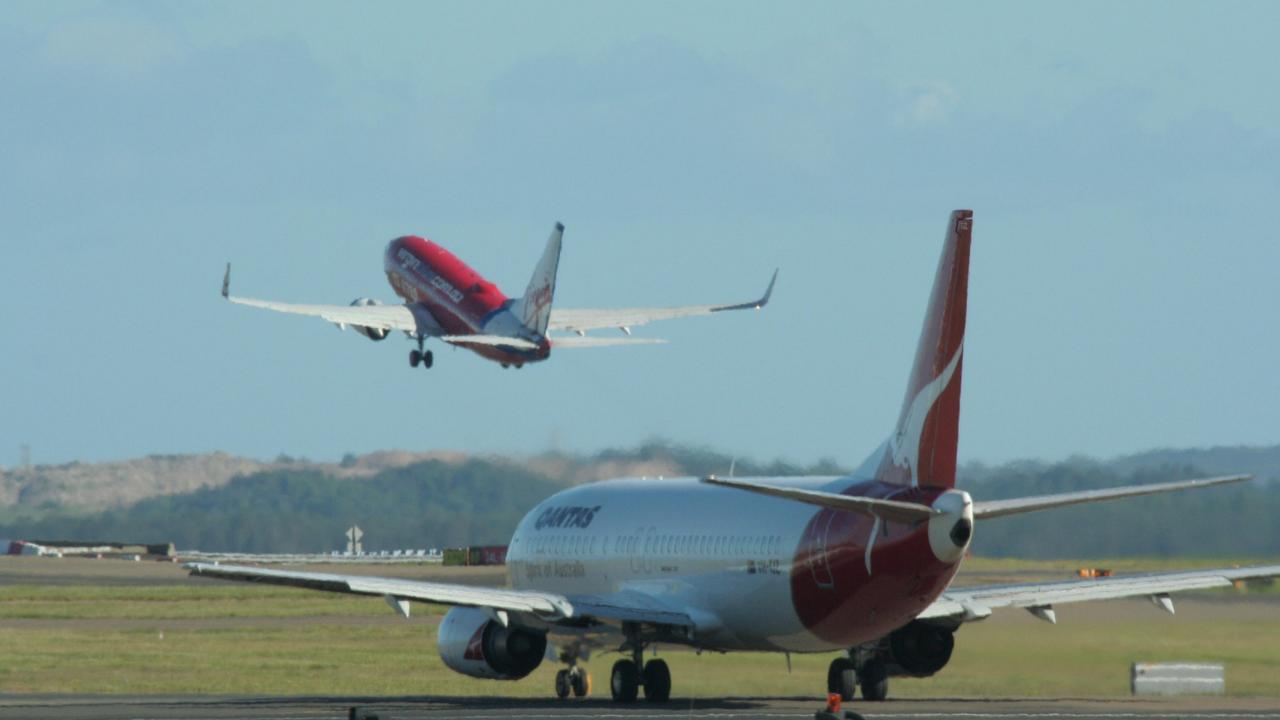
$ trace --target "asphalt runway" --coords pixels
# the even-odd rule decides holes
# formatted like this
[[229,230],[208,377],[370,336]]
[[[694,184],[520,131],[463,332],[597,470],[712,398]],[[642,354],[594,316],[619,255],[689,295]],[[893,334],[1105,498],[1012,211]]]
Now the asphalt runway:
[[[277,720],[348,719],[354,706],[358,717],[368,720],[469,720],[481,718],[609,718],[639,720],[651,718],[697,718],[731,720],[741,718],[812,718],[821,705],[819,699],[789,698],[749,698],[679,701],[656,707],[642,702],[623,707],[606,700],[513,700],[498,698],[388,697],[125,696],[0,695],[0,718],[138,720],[222,720],[230,718]],[[1280,707],[1273,698],[1237,698],[1125,699],[1105,700],[1071,699],[946,699],[889,701],[877,704],[851,703],[844,706],[869,720],[880,718],[922,719],[962,718],[966,720],[1002,719],[1103,720],[1107,718],[1197,718],[1229,720],[1280,720]]]

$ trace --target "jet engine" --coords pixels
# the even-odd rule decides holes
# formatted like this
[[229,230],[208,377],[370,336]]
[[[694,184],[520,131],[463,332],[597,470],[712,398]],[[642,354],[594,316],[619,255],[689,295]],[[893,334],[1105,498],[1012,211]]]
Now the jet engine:
[[547,644],[546,633],[512,626],[505,626],[495,620],[489,612],[475,608],[455,607],[444,616],[438,631],[438,649],[443,662],[452,670],[471,677],[487,679],[515,680],[525,677],[538,667],[544,658]]
[[[361,334],[374,341],[380,341],[386,338],[390,332],[386,329],[382,328],[375,328],[358,325],[353,325],[354,329]],[[382,305],[379,301],[370,298],[362,297],[352,301],[350,305],[354,307],[360,307]]]
[[917,677],[928,677],[938,672],[948,663],[954,648],[954,631],[950,628],[914,621],[893,632],[887,638],[887,647],[882,645],[883,662],[891,675],[907,675]]

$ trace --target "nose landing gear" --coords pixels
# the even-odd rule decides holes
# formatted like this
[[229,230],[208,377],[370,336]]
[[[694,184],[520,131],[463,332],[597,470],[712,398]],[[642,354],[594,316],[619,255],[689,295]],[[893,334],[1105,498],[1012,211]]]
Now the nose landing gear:
[[590,695],[591,681],[589,673],[575,663],[568,668],[558,671],[555,678],[555,692],[558,699],[565,699],[572,693],[574,697],[582,698]]

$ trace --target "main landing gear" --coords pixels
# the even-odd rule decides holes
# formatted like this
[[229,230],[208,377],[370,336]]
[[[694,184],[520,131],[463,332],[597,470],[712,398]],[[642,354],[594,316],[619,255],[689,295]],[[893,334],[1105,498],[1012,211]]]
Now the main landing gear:
[[409,362],[411,366],[416,368],[421,363],[424,368],[431,368],[433,364],[433,352],[423,349],[425,337],[420,335],[417,338],[417,349],[410,352],[409,357]]
[[828,693],[833,694],[839,693],[843,701],[851,701],[855,698],[857,687],[861,685],[863,699],[869,701],[882,701],[887,698],[888,684],[888,673],[883,663],[878,660],[869,660],[859,665],[849,658],[839,657],[831,662],[828,673]]
[[665,702],[669,700],[671,688],[671,675],[668,665],[662,659],[654,659],[644,663],[643,658],[643,646],[635,643],[632,647],[633,659],[622,659],[617,661],[612,668],[610,688],[612,697],[615,702],[629,703],[637,700],[640,688],[643,687],[646,700],[650,702]]

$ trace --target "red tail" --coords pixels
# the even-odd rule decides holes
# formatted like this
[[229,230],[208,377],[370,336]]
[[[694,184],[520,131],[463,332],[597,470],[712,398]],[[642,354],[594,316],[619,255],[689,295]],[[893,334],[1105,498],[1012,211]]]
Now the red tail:
[[951,214],[944,245],[900,416],[877,475],[880,480],[897,484],[954,488],[956,468],[968,273],[972,224],[972,210],[957,210]]

